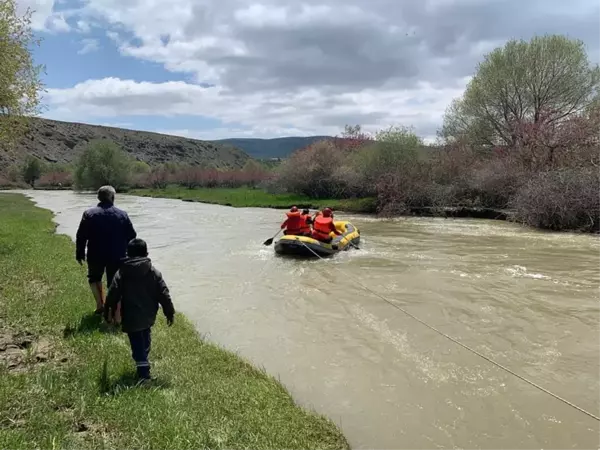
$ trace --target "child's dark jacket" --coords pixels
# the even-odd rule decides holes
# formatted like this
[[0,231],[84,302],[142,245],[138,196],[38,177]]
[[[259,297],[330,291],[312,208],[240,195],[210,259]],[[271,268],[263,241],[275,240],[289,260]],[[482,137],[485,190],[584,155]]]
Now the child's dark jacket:
[[107,318],[109,311],[115,309],[117,303],[121,302],[122,330],[127,333],[148,329],[154,325],[160,304],[167,318],[172,318],[175,312],[168,288],[161,274],[152,264],[150,259],[146,257],[138,257],[125,259],[119,270],[116,274],[108,291],[106,301],[104,314]]

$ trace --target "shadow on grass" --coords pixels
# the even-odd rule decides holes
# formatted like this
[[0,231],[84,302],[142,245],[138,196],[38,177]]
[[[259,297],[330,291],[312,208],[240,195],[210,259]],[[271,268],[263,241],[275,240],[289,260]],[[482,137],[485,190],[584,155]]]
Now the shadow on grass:
[[124,373],[112,380],[108,373],[107,363],[106,360],[103,364],[98,380],[99,390],[101,394],[115,396],[123,393],[131,389],[166,389],[171,387],[171,383],[169,380],[162,378],[154,378],[151,380],[140,380],[135,372],[129,371]]
[[97,315],[93,313],[89,313],[81,317],[79,322],[74,324],[72,323],[67,324],[63,332],[63,337],[67,338],[82,334],[90,334],[98,331],[102,333],[114,334],[119,332],[119,328],[114,325],[106,323],[101,315]]

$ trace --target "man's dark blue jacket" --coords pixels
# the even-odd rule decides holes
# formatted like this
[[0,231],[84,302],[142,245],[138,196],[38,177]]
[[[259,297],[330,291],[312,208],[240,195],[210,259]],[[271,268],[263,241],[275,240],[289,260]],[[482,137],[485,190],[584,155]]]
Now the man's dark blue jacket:
[[109,203],[100,203],[84,212],[76,235],[76,260],[81,261],[85,260],[87,244],[87,261],[106,263],[117,262],[126,256],[127,246],[130,240],[136,238],[136,232],[126,212]]

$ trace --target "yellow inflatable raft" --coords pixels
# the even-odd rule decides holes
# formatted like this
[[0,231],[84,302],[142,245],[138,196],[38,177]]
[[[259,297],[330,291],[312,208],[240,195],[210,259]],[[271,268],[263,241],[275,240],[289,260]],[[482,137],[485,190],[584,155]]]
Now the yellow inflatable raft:
[[285,235],[276,242],[274,248],[276,253],[282,255],[292,255],[314,257],[326,257],[351,248],[358,248],[360,241],[360,233],[358,229],[348,221],[334,221],[335,228],[343,234],[338,236],[331,232],[332,241],[328,243],[322,242],[311,237],[289,235]]

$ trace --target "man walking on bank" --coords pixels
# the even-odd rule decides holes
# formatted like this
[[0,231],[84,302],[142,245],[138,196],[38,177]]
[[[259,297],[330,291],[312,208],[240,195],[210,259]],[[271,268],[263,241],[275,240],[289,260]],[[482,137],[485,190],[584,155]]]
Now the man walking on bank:
[[[82,217],[76,236],[76,260],[81,266],[87,259],[88,273],[88,280],[96,302],[96,314],[102,314],[104,306],[104,295],[102,285],[103,274],[106,273],[107,288],[111,285],[113,278],[120,266],[122,259],[126,257],[127,246],[129,242],[137,236],[136,232],[126,212],[114,206],[116,191],[112,186],[103,186],[97,191],[98,205],[85,211]],[[116,323],[120,323],[120,311],[117,310],[114,318]]]

